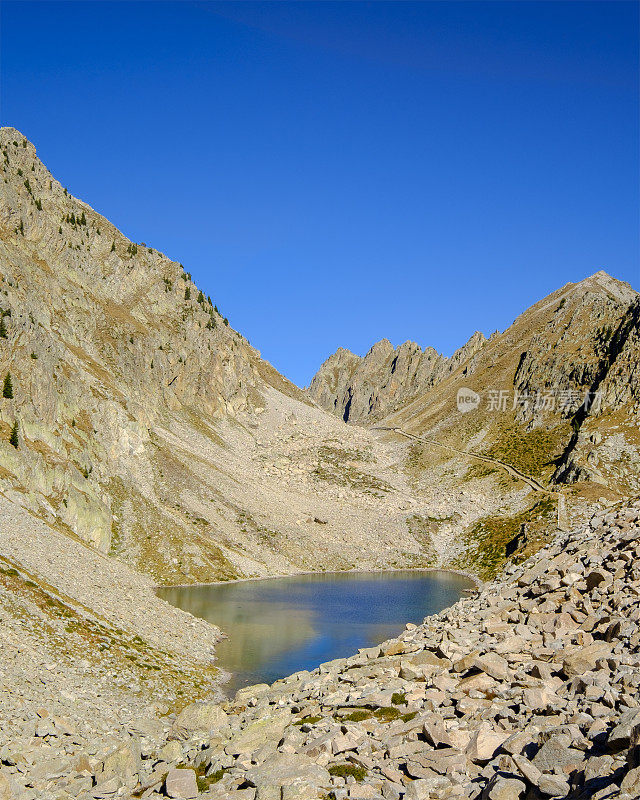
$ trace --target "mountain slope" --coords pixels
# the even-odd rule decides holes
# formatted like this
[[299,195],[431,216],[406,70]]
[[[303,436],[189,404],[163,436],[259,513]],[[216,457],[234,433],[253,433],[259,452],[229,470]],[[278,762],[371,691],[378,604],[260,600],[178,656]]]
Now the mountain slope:
[[264,360],[199,291],[183,267],[147,245],[132,242],[86,203],[69,195],[38,158],[34,147],[15,128],[0,129],[0,378],[5,394],[0,400],[0,612],[3,618],[0,669],[10,687],[21,685],[25,674],[31,690],[2,690],[0,748],[14,735],[32,736],[30,722],[48,698],[58,697],[53,711],[94,732],[159,724],[149,703],[179,703],[213,691],[222,678],[214,663],[214,648],[222,633],[156,598],[154,584],[223,580],[322,570],[437,565],[447,557],[454,530],[428,530],[423,521],[449,502],[432,491],[414,491],[402,467],[408,448],[403,442],[386,442],[375,432],[348,426],[320,409]]
[[[311,384],[309,395],[338,416],[351,420],[352,407],[358,420],[394,439],[414,442],[405,467],[416,492],[436,484],[450,496],[457,490],[476,498],[502,497],[504,504],[498,513],[483,511],[455,528],[459,552],[454,564],[490,577],[514,548],[523,556],[539,547],[549,512],[559,503],[564,525],[577,522],[595,502],[607,502],[640,492],[640,391],[637,372],[640,361],[639,293],[602,271],[580,282],[564,286],[522,313],[504,333],[494,333],[488,341],[477,335],[447,363],[430,349],[407,344],[394,351],[388,341],[377,344],[363,360],[341,349],[324,364]],[[549,488],[516,502],[508,493],[519,484],[514,469]],[[395,368],[403,357],[403,368]]]

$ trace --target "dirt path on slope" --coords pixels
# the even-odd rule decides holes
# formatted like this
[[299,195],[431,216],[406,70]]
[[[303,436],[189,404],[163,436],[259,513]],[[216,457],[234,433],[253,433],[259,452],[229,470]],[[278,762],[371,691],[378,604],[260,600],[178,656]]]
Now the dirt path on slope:
[[372,430],[379,430],[395,432],[405,437],[413,440],[430,444],[443,448],[455,453],[499,466],[508,472],[512,476],[522,480],[528,484],[535,490],[554,495],[559,493],[547,488],[534,478],[527,475],[511,465],[498,459],[469,451],[462,450],[442,443],[434,439],[419,436],[409,433],[398,427],[381,427],[373,427]]

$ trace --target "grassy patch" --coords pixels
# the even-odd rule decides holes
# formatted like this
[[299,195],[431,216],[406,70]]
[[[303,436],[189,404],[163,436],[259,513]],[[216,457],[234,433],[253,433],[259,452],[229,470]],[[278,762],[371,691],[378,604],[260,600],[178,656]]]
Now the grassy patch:
[[551,431],[540,429],[525,432],[513,425],[504,430],[500,438],[483,454],[505,462],[516,468],[527,475],[544,480],[548,478],[555,467],[555,461],[561,454],[570,434],[569,425],[563,425]]
[[358,782],[363,781],[367,774],[367,771],[364,767],[351,764],[342,764],[340,765],[336,765],[330,766],[328,770],[330,775],[343,778],[352,777]]
[[224,775],[226,770],[225,768],[221,768],[208,776],[206,774],[206,768],[203,764],[195,768],[196,776],[196,781],[199,792],[206,792],[214,784],[220,781]]
[[340,718],[344,721],[360,722],[373,717],[373,713],[370,711],[362,709],[359,709],[345,716]]
[[321,721],[322,717],[320,716],[307,716],[299,720],[297,720],[292,724],[300,726],[306,724],[312,725],[317,723],[317,722]]
[[556,499],[547,495],[530,508],[512,516],[487,516],[479,520],[465,535],[468,550],[451,565],[463,569],[467,569],[477,574],[484,580],[492,579],[500,570],[507,559],[506,546],[520,531],[523,524],[528,526],[528,543],[521,551],[517,551],[513,560],[518,561],[523,560],[545,544],[555,531]]

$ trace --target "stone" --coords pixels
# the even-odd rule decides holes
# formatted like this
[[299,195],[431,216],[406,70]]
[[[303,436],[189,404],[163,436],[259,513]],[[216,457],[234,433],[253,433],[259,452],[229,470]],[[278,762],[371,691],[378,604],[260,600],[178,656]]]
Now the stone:
[[431,781],[422,779],[418,779],[409,783],[406,791],[404,795],[404,800],[430,800],[434,787]]
[[523,693],[523,703],[526,708],[533,711],[542,712],[548,711],[560,706],[561,708],[566,703],[554,692],[542,687],[525,689]]
[[476,731],[472,736],[471,740],[466,750],[467,756],[473,761],[480,762],[490,760],[496,751],[509,736],[506,732],[493,730],[487,723],[481,723]]
[[137,784],[141,765],[141,754],[139,741],[132,739],[106,756],[101,766],[96,773],[96,780],[101,783],[117,777],[124,785],[132,787]]
[[295,791],[309,793],[322,787],[330,786],[331,781],[329,772],[323,767],[317,764],[309,757],[298,754],[277,754],[263,763],[248,770],[245,774],[246,780],[258,790],[258,794],[272,788],[291,787],[291,793]]
[[537,787],[542,795],[553,798],[563,798],[568,795],[570,788],[569,783],[563,779],[555,775],[549,774],[542,774],[538,782]]
[[282,737],[286,726],[291,718],[290,713],[284,710],[271,716],[265,717],[249,724],[245,729],[231,739],[225,748],[226,752],[232,755],[239,755],[245,753],[250,753],[268,742],[274,742],[276,746]]
[[488,652],[483,655],[475,657],[472,661],[472,667],[476,668],[489,675],[495,679],[501,681],[507,681],[512,677],[512,672],[506,659],[496,653]]
[[632,731],[636,726],[640,726],[640,708],[636,708],[627,710],[621,714],[616,725],[610,733],[607,740],[607,746],[614,751],[629,747]]
[[14,800],[14,794],[12,789],[11,782],[9,777],[3,769],[0,769],[0,800]]
[[183,749],[181,744],[175,740],[171,740],[164,745],[159,752],[159,754],[163,761],[169,763],[182,760],[183,754]]
[[525,793],[527,788],[525,783],[517,778],[502,776],[497,774],[494,780],[490,782],[486,796],[489,800],[519,800]]
[[627,761],[630,767],[635,767],[640,766],[640,725],[635,725],[631,731],[629,741],[629,750],[627,756]]
[[596,642],[594,644],[584,647],[564,656],[563,661],[563,670],[568,677],[584,675],[584,673],[594,669],[597,661],[608,656],[611,652],[611,648],[610,644],[602,642]]
[[533,765],[543,772],[563,770],[567,766],[580,764],[585,756],[581,751],[568,747],[568,737],[563,737],[566,741],[561,741],[559,736],[557,737],[552,737],[543,744],[532,760]]
[[631,797],[640,797],[640,767],[636,767],[636,768],[629,770],[622,780],[621,785],[621,790],[628,793]]
[[257,699],[269,691],[270,687],[269,684],[256,684],[241,688],[236,692],[234,700],[237,705],[245,704],[253,699]]
[[219,731],[228,727],[227,715],[219,704],[204,702],[189,704],[178,715],[175,722],[176,726],[184,729],[189,732],[201,731],[207,733],[214,733]]
[[191,800],[198,797],[198,790],[195,770],[187,768],[171,768],[167,774],[165,781],[165,790],[168,797],[173,798],[179,798],[182,800]]

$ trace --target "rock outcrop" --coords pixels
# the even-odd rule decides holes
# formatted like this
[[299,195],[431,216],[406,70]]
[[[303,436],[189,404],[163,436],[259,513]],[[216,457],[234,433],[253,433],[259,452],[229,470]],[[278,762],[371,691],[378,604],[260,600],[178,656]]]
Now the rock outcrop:
[[363,358],[341,348],[324,362],[314,377],[308,389],[309,396],[324,409],[336,414],[346,422],[362,423],[376,421],[393,411],[419,394],[435,386],[448,375],[462,365],[470,362],[487,341],[481,332],[475,332],[466,344],[455,352],[451,358],[444,357],[430,347],[422,349],[415,343],[407,341],[396,349],[386,338],[375,344]]

